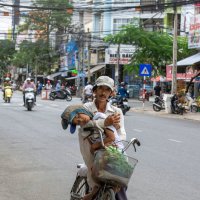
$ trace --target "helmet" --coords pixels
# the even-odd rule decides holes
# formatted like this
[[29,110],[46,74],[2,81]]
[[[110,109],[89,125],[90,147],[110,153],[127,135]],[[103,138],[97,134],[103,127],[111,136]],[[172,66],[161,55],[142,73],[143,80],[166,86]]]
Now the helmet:
[[31,81],[31,78],[27,78],[26,81]]
[[5,81],[10,81],[10,79],[11,78],[7,77],[6,76]]

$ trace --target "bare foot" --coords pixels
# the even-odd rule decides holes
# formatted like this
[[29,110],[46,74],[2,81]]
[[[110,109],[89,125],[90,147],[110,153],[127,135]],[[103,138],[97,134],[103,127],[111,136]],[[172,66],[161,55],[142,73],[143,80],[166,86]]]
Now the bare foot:
[[94,187],[91,192],[91,193],[85,195],[82,200],[92,200],[94,195],[98,192],[99,187],[98,186],[94,186]]

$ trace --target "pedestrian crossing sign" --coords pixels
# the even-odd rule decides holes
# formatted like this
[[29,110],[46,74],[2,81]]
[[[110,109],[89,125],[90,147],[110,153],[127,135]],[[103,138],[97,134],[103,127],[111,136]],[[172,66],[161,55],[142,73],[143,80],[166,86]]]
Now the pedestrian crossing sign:
[[151,76],[152,66],[149,64],[140,64],[139,75],[140,76]]

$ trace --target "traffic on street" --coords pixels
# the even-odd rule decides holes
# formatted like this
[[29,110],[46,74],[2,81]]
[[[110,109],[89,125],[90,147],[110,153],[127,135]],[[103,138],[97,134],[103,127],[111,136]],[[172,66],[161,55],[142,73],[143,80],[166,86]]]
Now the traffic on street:
[[[0,131],[1,144],[0,149],[1,190],[0,194],[1,200],[32,200],[37,199],[44,200],[48,199],[51,200],[70,199],[70,191],[76,176],[77,170],[76,165],[83,162],[79,148],[77,131],[73,135],[67,130],[63,130],[61,124],[61,114],[68,105],[80,103],[80,98],[74,98],[69,102],[61,100],[54,101],[46,100],[42,100],[38,95],[37,103],[32,112],[27,111],[23,105],[23,97],[21,92],[15,91],[11,104],[6,104],[1,99],[0,106],[1,113],[0,118],[1,122]],[[168,200],[175,200],[179,199],[184,200],[197,200],[200,194],[200,183],[199,179],[200,175],[200,163],[199,142],[200,138],[198,121],[160,117],[155,115],[146,114],[142,112],[135,112],[131,110],[125,114],[125,126],[128,139],[135,137],[140,140],[141,146],[137,148],[137,152],[130,148],[129,152],[134,158],[138,159],[138,163],[133,173],[128,187],[127,194],[129,199]]]

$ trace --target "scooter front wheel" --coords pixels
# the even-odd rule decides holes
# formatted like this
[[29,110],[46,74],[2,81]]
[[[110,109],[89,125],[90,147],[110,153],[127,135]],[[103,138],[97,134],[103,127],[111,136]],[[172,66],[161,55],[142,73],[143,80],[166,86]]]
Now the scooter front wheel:
[[32,107],[33,107],[31,102],[27,102],[27,109],[28,111],[32,111]]
[[162,109],[156,105],[153,104],[153,110],[156,112],[158,112]]
[[66,97],[66,101],[71,101],[72,100],[72,96],[71,95],[67,95]]

